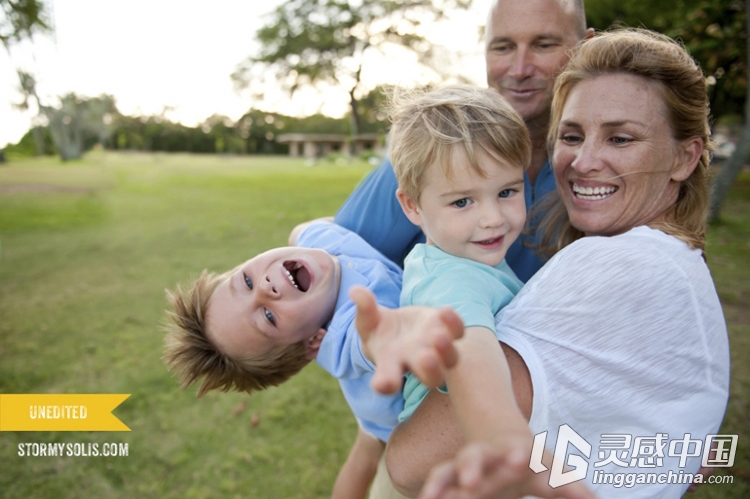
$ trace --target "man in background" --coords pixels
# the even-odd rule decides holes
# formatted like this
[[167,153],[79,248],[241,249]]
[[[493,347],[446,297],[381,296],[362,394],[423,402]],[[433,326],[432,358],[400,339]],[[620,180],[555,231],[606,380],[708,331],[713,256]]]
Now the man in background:
[[[487,22],[485,49],[488,86],[497,90],[522,117],[530,133],[532,141],[532,160],[524,179],[527,212],[546,194],[555,189],[554,177],[548,160],[546,138],[549,125],[551,103],[555,78],[568,60],[570,51],[579,41],[592,35],[594,30],[586,27],[583,0],[495,0],[492,5]],[[387,257],[402,266],[404,257],[416,243],[424,242],[424,235],[404,215],[396,198],[397,183],[390,161],[386,158],[382,164],[362,181],[341,207],[335,217],[336,223],[358,234]],[[506,260],[518,277],[525,282],[540,268],[543,262],[535,250],[525,246],[522,242],[533,243],[536,239],[533,234],[521,236],[508,250]]]

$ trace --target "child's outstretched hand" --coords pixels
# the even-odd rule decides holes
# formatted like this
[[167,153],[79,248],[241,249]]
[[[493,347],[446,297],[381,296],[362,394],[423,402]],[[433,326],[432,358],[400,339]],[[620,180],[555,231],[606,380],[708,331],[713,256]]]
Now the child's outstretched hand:
[[350,296],[357,307],[356,326],[362,340],[363,353],[376,364],[377,369],[372,381],[372,388],[378,392],[386,394],[394,393],[401,389],[404,373],[411,370],[421,382],[430,387],[442,386],[444,379],[443,370],[454,366],[459,359],[453,341],[463,336],[464,329],[463,323],[457,314],[450,308],[437,309],[429,307],[410,306],[397,309],[388,309],[378,305],[373,294],[365,288],[357,286],[350,291]]
[[[520,438],[505,441],[503,447],[496,447],[483,443],[470,444],[460,451],[454,460],[435,467],[430,474],[420,494],[420,499],[438,499],[459,497],[467,499],[504,498],[516,498],[530,495],[543,498],[595,499],[595,495],[581,482],[576,482],[554,489],[548,485],[549,472],[535,474],[529,467],[528,441]],[[547,467],[551,466],[552,455],[545,448],[543,460]]]

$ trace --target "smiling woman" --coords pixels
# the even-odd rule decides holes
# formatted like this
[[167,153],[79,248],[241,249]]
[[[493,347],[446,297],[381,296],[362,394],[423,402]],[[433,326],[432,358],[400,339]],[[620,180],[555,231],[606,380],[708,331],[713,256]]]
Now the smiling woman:
[[[554,168],[558,177],[558,193],[562,201],[542,223],[542,246],[552,254],[587,233],[617,234],[639,225],[657,227],[698,249],[705,249],[705,239],[709,154],[713,149],[708,122],[709,111],[703,74],[685,49],[666,37],[647,32],[622,31],[609,34],[613,40],[629,40],[633,53],[623,54],[614,51],[602,41],[581,47],[582,55],[571,61],[556,83],[548,143],[555,156]],[[600,182],[598,195],[606,195],[602,200],[586,198],[595,187],[594,177]],[[556,226],[560,231],[544,230]],[[592,180],[587,186],[583,179]]]
[[[628,442],[621,450],[631,457],[643,451],[638,442],[670,439],[664,457],[655,462],[659,473],[697,473],[710,454],[710,445],[686,459],[675,454],[680,438],[693,438],[702,444],[718,431],[727,403],[729,384],[729,347],[722,309],[704,257],[710,141],[705,77],[685,49],[667,37],[642,30],[619,30],[598,34],[579,45],[556,82],[549,136],[557,185],[557,213],[543,224],[546,244],[557,252],[496,317],[496,334],[504,349],[516,403],[525,420],[492,406],[499,394],[485,392],[480,384],[459,394],[449,382],[450,396],[432,391],[409,420],[394,429],[387,452],[388,471],[399,490],[425,498],[460,497],[593,497],[580,480],[602,497],[679,498],[689,484],[636,484],[631,488],[619,488],[593,480],[594,473],[621,474],[624,468],[644,468],[644,461],[616,462],[606,437],[621,437]],[[430,330],[403,330],[390,343],[390,357],[377,349],[374,342],[395,332],[375,329],[363,333],[373,341],[373,358],[380,371],[398,373],[401,365],[424,377],[423,361],[407,349],[411,338],[433,334]],[[552,456],[547,450],[535,473],[529,468],[533,434],[545,434],[548,447],[564,443],[571,429],[591,447],[588,461],[579,456],[576,470],[586,476],[562,474],[567,454]],[[438,316],[437,310],[403,309],[393,311],[363,306],[363,325]],[[423,484],[434,464],[455,456],[455,460],[436,469],[427,485]],[[441,363],[442,353],[435,348],[434,360]],[[461,451],[466,440],[475,443]]]
[[[642,76],[623,74],[609,74],[580,82],[571,90],[563,110],[554,149],[553,167],[559,186],[559,194],[565,204],[570,223],[586,235],[616,235],[638,226],[656,222],[665,222],[677,199],[681,182],[690,175],[703,149],[703,140],[697,136],[680,142],[673,139],[666,108],[658,88]],[[599,105],[606,97],[608,102],[606,108]]]

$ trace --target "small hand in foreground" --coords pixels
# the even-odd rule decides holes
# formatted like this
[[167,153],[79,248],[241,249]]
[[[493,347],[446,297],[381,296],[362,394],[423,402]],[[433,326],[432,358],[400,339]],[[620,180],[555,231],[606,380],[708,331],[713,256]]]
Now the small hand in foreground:
[[413,306],[396,309],[389,309],[378,306],[372,293],[363,287],[354,287],[350,292],[350,296],[357,306],[356,327],[362,339],[362,346],[364,354],[377,365],[377,369],[372,381],[373,389],[384,394],[394,393],[401,389],[404,373],[411,370],[426,386],[435,387],[442,385],[444,381],[443,370],[454,366],[459,359],[453,341],[461,337],[464,330],[462,321],[454,311],[448,308],[439,309]]
[[[553,489],[548,485],[549,472],[535,474],[529,467],[528,443],[524,438],[512,439],[505,439],[504,449],[498,449],[487,444],[471,444],[462,449],[453,460],[435,467],[430,474],[420,494],[420,499],[452,499],[517,498],[529,495],[545,498],[588,499],[595,499],[594,494],[581,482],[577,482]],[[546,449],[543,460],[549,469],[551,465],[551,456]]]

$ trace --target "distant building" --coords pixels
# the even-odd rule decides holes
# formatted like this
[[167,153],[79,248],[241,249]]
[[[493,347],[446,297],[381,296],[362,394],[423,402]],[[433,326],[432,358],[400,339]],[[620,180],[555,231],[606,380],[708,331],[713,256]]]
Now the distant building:
[[326,156],[334,152],[340,152],[344,154],[357,156],[366,151],[372,151],[382,156],[383,150],[379,134],[363,134],[355,136],[351,136],[340,134],[298,134],[283,134],[276,137],[276,142],[289,145],[289,156],[294,157],[304,157],[310,159]]

